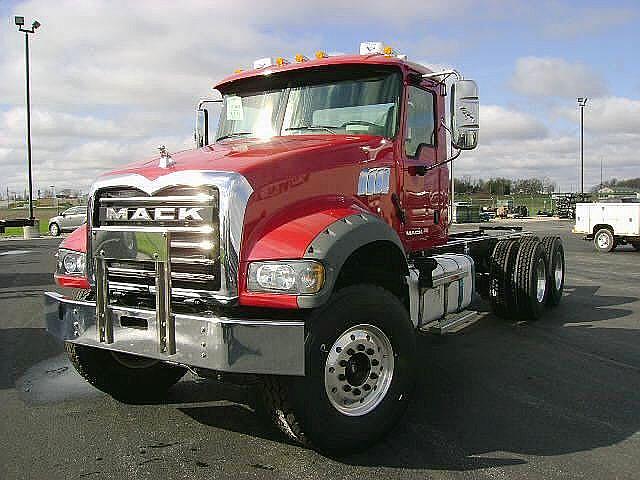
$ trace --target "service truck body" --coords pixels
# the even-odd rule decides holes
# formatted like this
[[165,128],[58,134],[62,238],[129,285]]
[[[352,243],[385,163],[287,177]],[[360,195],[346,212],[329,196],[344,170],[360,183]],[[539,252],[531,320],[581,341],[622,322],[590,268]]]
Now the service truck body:
[[632,244],[635,248],[640,247],[640,203],[617,203],[602,202],[598,203],[580,203],[576,205],[576,223],[573,231],[584,235],[586,240],[593,240],[596,248],[600,251],[607,252],[612,250],[618,245]]

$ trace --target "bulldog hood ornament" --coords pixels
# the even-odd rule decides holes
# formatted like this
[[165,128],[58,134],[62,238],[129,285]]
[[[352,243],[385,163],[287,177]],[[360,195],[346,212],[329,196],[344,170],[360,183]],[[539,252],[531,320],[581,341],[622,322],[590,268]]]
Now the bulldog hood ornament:
[[170,167],[175,163],[170,154],[166,148],[165,145],[161,145],[158,149],[160,153],[160,158],[159,167],[165,169]]

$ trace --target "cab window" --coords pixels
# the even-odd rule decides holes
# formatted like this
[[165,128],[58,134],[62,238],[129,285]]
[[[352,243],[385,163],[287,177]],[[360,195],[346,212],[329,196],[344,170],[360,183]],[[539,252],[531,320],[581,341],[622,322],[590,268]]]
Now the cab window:
[[418,153],[420,145],[435,146],[435,126],[434,95],[430,92],[414,86],[408,86],[408,93],[407,116],[407,124],[405,142],[405,154],[409,157],[415,157]]

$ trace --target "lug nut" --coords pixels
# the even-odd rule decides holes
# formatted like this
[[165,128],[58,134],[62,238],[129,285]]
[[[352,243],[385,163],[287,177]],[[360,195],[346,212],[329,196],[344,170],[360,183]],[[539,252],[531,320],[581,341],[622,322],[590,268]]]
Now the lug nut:
[[369,347],[366,351],[366,352],[368,355],[372,355],[374,354],[374,350],[370,348]]
[[329,367],[329,370],[328,368],[329,373],[333,373],[335,371],[334,367]]
[[371,361],[371,365],[374,366],[375,366],[379,365],[379,361],[376,359],[372,359]]
[[351,356],[355,354],[355,351],[351,348],[347,350],[347,354]]
[[354,394],[352,395],[358,396],[362,393],[361,392],[358,388],[354,389],[352,393]]
[[365,384],[362,388],[366,391],[370,391],[371,390],[371,386],[369,384]]
[[342,351],[342,347],[336,347],[336,352],[339,353]]
[[374,380],[378,378],[378,375],[376,373],[372,372],[370,375],[370,378]]
[[349,385],[344,385],[343,388],[344,391],[347,392],[351,391],[351,386]]
[[340,366],[342,367],[346,367],[347,365],[347,361],[345,360],[341,360],[339,363]]
[[359,351],[363,351],[365,350],[365,346],[361,344],[358,344],[357,349]]

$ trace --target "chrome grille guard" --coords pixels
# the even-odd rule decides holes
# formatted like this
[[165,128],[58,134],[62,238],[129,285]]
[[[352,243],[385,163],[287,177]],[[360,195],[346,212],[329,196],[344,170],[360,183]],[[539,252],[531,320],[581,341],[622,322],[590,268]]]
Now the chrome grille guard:
[[[152,181],[138,174],[130,174],[108,177],[93,183],[89,197],[87,239],[87,266],[90,283],[96,288],[96,264],[94,260],[98,252],[93,251],[95,216],[98,211],[96,196],[105,189],[132,188],[139,190],[151,196],[164,189],[180,186],[197,187],[216,187],[219,195],[218,213],[219,217],[219,234],[220,288],[216,291],[211,292],[207,296],[222,304],[233,304],[238,298],[238,278],[239,258],[246,206],[253,191],[252,187],[242,175],[232,172],[202,171],[182,171],[167,174]],[[179,226],[166,227],[162,231],[153,226],[121,226],[110,228],[110,230],[119,231],[156,233],[160,231],[170,232],[184,228]]]

